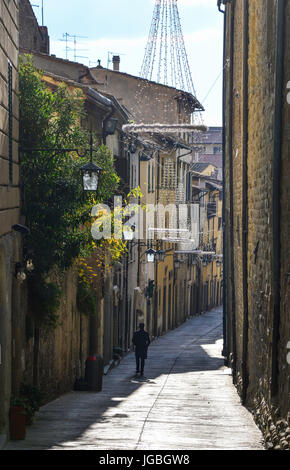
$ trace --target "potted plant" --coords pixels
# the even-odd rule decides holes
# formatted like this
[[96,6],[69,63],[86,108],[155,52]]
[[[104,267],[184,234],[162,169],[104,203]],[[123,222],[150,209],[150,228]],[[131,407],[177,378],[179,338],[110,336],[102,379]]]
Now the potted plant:
[[26,402],[24,399],[16,397],[11,397],[10,408],[10,436],[11,440],[21,440],[25,439],[26,433]]
[[34,415],[36,411],[38,411],[42,401],[43,397],[42,392],[36,387],[32,385],[22,383],[20,389],[20,394],[21,398],[25,401],[26,419],[26,424],[32,424],[33,418]]

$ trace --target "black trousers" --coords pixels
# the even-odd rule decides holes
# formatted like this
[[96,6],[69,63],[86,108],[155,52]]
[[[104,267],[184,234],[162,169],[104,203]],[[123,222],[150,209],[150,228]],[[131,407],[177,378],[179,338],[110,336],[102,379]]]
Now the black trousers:
[[[144,370],[145,359],[143,355],[142,356],[136,353],[135,355],[136,359],[136,369],[137,371],[141,371],[141,372],[141,374]],[[140,369],[140,361],[141,363],[141,370]]]

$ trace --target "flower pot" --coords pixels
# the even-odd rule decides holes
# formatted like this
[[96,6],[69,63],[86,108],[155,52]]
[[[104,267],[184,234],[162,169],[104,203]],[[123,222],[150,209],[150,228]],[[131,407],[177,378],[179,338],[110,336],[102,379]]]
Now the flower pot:
[[11,440],[24,440],[26,435],[26,428],[25,424],[26,420],[26,415],[25,408],[21,406],[11,406],[10,411],[10,436]]

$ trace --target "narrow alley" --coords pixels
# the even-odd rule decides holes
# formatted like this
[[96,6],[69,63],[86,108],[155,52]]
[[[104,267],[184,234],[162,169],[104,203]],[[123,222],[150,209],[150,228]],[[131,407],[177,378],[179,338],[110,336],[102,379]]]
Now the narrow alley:
[[128,354],[104,379],[102,392],[71,392],[42,407],[33,425],[28,428],[26,440],[10,442],[5,450],[94,450],[98,449],[117,450],[189,450],[212,449],[263,450],[262,436],[255,424],[251,414],[240,404],[240,400],[232,381],[230,370],[224,367],[224,361],[221,355],[222,343],[222,312],[219,307],[201,316],[192,318],[176,329],[159,338],[150,345],[143,378],[135,376],[135,359],[133,353]]
[[73,2],[54,0],[0,0],[0,450],[98,450],[94,455],[115,450],[124,454],[158,451],[229,450],[290,450],[290,46],[290,0],[117,0]]

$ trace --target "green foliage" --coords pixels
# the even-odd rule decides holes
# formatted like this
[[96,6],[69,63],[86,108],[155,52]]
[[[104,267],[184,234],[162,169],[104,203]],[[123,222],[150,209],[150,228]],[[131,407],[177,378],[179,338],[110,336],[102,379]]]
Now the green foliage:
[[[92,249],[91,226],[91,209],[94,204],[108,199],[114,194],[119,180],[114,168],[113,156],[105,146],[101,146],[94,155],[94,162],[105,170],[101,178],[97,201],[92,193],[83,194],[80,167],[88,161],[88,157],[79,157],[76,152],[40,151],[36,149],[53,148],[78,148],[83,154],[89,145],[89,132],[81,127],[81,120],[85,117],[83,93],[79,90],[70,91],[64,83],[54,92],[49,90],[42,79],[42,75],[33,67],[31,56],[26,56],[25,60],[20,62],[19,75],[20,99],[20,123],[21,175],[23,187],[23,212],[32,235],[26,238],[25,248],[33,262],[36,274],[47,274],[55,265],[66,270],[78,256],[87,256]],[[94,138],[94,149],[98,141]]]
[[62,292],[56,283],[47,281],[41,276],[29,278],[29,289],[31,293],[29,299],[31,311],[37,326],[44,329],[53,329],[57,327],[59,323],[58,309],[59,309]]
[[11,397],[10,402],[10,406],[13,407],[23,407],[25,409],[27,405],[27,403],[25,399],[20,397],[12,396]]
[[19,397],[12,395],[10,401],[10,407],[19,407],[23,408],[23,412],[26,416],[26,424],[32,424],[32,419],[35,413],[39,408],[42,403],[43,398],[43,394],[37,387],[27,384],[22,383],[20,387]]
[[41,405],[44,397],[43,394],[40,389],[39,389],[35,386],[29,384],[23,383],[22,383],[20,387],[20,398],[22,399],[26,402],[30,409],[32,414],[33,414],[40,409],[39,408]]
[[95,315],[97,311],[97,307],[96,296],[88,285],[80,279],[79,280],[78,284],[77,297],[77,306],[80,313],[87,315]]

